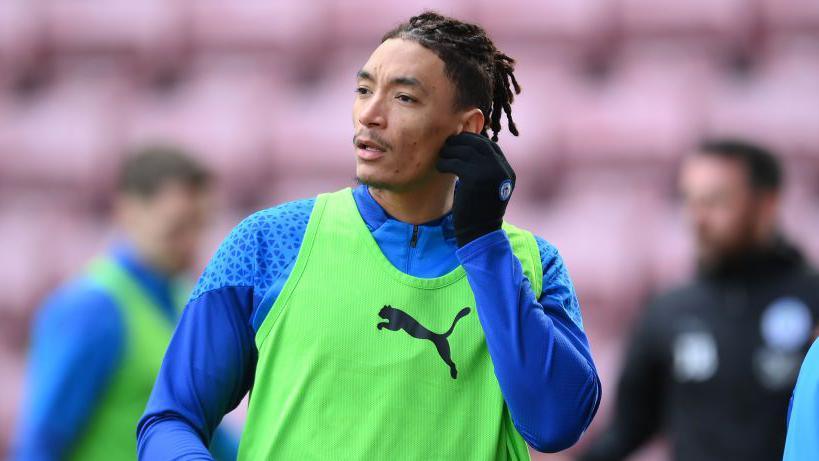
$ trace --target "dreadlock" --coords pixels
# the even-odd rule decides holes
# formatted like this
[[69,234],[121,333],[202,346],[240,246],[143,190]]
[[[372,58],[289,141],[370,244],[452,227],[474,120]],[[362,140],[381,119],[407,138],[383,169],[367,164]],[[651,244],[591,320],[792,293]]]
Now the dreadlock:
[[433,52],[444,62],[446,75],[454,83],[456,91],[456,109],[465,109],[471,107],[477,107],[484,113],[485,123],[480,134],[487,136],[487,129],[491,129],[493,133],[492,140],[497,141],[501,125],[502,112],[506,113],[508,129],[515,137],[519,134],[511,114],[511,106],[515,94],[519,94],[521,89],[513,73],[515,60],[498,50],[482,28],[478,25],[467,23],[429,11],[425,12],[398,26],[383,36],[382,43],[388,39],[397,38],[414,41]]

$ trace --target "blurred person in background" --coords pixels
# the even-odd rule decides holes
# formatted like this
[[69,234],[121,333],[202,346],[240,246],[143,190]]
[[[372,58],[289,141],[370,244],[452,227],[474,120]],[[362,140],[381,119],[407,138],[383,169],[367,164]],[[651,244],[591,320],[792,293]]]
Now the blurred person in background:
[[680,461],[739,460],[747,461],[780,459],[783,452],[788,399],[800,365],[813,338],[819,311],[819,276],[780,231],[778,216],[782,173],[778,159],[759,146],[737,140],[717,140],[705,142],[698,151],[684,159],[679,183],[697,243],[698,276],[686,285],[659,296],[649,304],[631,337],[618,387],[614,418],[579,459],[585,461],[623,460],[656,434],[666,434],[672,448],[673,458]]
[[[114,215],[119,234],[116,242],[81,275],[60,288],[46,300],[38,314],[33,329],[25,396],[12,458],[16,460],[124,460],[136,458],[135,430],[139,418],[144,409],[174,327],[189,291],[181,276],[191,269],[208,214],[211,173],[190,157],[174,148],[153,147],[139,150],[125,162],[121,170],[114,206]],[[224,459],[234,459],[236,446],[226,434],[219,441],[219,456]]]
[[573,445],[592,420],[600,401],[600,383],[589,349],[574,288],[558,251],[539,237],[502,221],[516,177],[496,141],[504,111],[510,132],[518,134],[511,117],[511,102],[519,89],[513,75],[514,61],[497,49],[481,27],[427,12],[387,33],[358,74],[353,111],[357,187],[283,204],[254,214],[235,227],[208,265],[173,337],[138,432],[140,460],[208,459],[206,447],[219,420],[251,392],[239,457],[243,459],[529,459],[527,443],[539,451],[558,451]]

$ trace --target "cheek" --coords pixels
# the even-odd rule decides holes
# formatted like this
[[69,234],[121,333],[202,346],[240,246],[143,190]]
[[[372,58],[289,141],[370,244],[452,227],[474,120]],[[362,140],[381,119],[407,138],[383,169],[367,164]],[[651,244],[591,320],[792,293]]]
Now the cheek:
[[439,151],[444,141],[454,129],[446,123],[431,116],[425,116],[418,119],[407,120],[399,126],[405,127],[401,130],[400,136],[403,141],[401,148],[404,154],[401,159],[403,165],[415,171],[429,169],[437,159]]

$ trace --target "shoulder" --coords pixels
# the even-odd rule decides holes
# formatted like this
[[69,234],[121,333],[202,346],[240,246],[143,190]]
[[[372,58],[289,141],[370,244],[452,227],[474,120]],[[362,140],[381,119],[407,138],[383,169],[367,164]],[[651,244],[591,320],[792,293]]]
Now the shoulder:
[[255,212],[244,219],[233,229],[226,241],[237,241],[247,243],[251,241],[261,241],[276,238],[301,236],[312,211],[316,198],[308,198],[288,202],[269,208]]
[[255,286],[260,279],[266,280],[271,272],[283,270],[297,254],[315,202],[315,198],[309,198],[284,203],[274,207],[255,212],[236,225],[217,250],[204,272],[192,295],[195,298],[208,291],[229,286]]
[[561,303],[570,319],[582,330],[583,326],[581,310],[574,286],[565,263],[557,247],[536,234],[535,237],[542,265],[543,279],[543,288],[540,297],[548,297]]
[[556,246],[539,236],[534,235],[537,245],[543,269],[544,289],[546,288],[546,283],[552,284],[556,283],[571,286],[573,286],[564,261]]
[[105,289],[86,277],[79,277],[64,284],[45,300],[37,315],[36,326],[39,333],[49,335],[56,333],[61,337],[66,338],[81,339],[85,342],[101,343],[114,342],[121,337],[124,321],[122,315],[114,299]]

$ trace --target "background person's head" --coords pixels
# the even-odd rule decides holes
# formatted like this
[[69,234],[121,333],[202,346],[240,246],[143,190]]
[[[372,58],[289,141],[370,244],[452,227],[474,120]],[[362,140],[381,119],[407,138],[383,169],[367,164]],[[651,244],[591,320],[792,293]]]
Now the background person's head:
[[158,146],[140,149],[127,159],[121,169],[115,206],[115,219],[142,259],[156,269],[171,275],[180,273],[190,268],[195,260],[198,245],[207,218],[208,202],[208,188],[211,181],[211,173],[196,161],[181,151],[171,147]]
[[684,160],[681,171],[680,184],[686,207],[695,235],[700,266],[706,268],[715,267],[746,252],[766,245],[772,241],[777,231],[777,215],[782,176],[781,167],[775,156],[765,149],[750,143],[736,140],[715,140],[704,142],[697,151]]
[[353,107],[354,141],[357,160],[356,176],[360,182],[378,188],[399,191],[412,189],[435,181],[452,182],[452,175],[443,175],[434,168],[437,155],[447,137],[464,131],[486,134],[488,129],[493,130],[493,139],[497,140],[502,113],[506,112],[509,131],[517,136],[517,130],[511,117],[511,105],[514,95],[521,91],[513,76],[514,60],[497,50],[481,27],[426,11],[384,35],[381,45],[374,51],[357,76],[356,98]]

